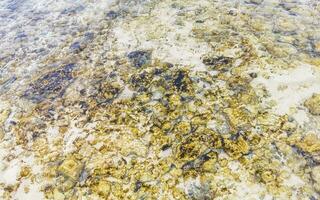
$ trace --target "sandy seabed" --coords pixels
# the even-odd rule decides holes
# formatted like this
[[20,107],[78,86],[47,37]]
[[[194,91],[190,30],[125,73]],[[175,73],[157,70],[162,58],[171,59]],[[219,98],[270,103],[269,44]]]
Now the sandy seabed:
[[84,0],[71,1],[53,0],[1,0],[0,8],[0,199],[32,200],[37,199],[115,199],[182,199],[205,200],[210,199],[313,200],[320,199],[320,3],[316,0],[162,0],[112,0],[108,1]]

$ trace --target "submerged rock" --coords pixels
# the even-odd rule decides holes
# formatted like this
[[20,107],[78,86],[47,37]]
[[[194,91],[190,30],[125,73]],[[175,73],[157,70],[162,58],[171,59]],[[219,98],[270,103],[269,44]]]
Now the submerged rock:
[[216,66],[220,66],[227,65],[232,63],[232,58],[223,56],[204,56],[202,60],[203,64],[208,65]]
[[150,62],[151,58],[151,53],[147,51],[137,50],[138,51],[133,51],[128,54],[127,56],[133,65],[134,67],[139,68],[146,64]]
[[311,174],[314,181],[314,186],[317,191],[320,192],[320,166],[315,166],[317,167],[314,167]]
[[305,107],[307,107],[310,113],[314,115],[320,115],[320,94],[314,94],[311,98],[307,99],[304,103]]
[[244,2],[254,4],[258,5],[262,3],[263,3],[264,0],[248,0]]
[[30,84],[30,88],[26,90],[23,96],[24,97],[34,102],[40,102],[44,100],[45,99],[55,99],[55,98],[63,95],[66,89],[70,84],[73,80],[73,77],[72,72],[74,68],[76,65],[73,63],[65,65],[63,67],[56,70],[52,71],[36,80],[34,83]]
[[94,192],[96,192],[96,193],[104,198],[107,198],[109,196],[111,189],[111,187],[108,182],[104,181],[105,180],[100,180],[96,187],[94,188]]
[[116,19],[119,15],[119,13],[112,10],[110,11],[106,14],[106,17],[111,20]]
[[62,174],[64,176],[73,180],[74,181],[76,181],[79,177],[81,173],[83,166],[83,165],[73,158],[71,157],[72,158],[68,158],[65,160],[63,162],[59,167],[58,169],[58,173]]
[[115,82],[114,82],[105,81],[98,84],[97,92],[94,96],[94,97],[98,103],[106,103],[110,102],[120,94],[123,88],[122,87],[119,83]]
[[77,42],[72,43],[70,46],[70,51],[76,53],[80,52],[83,48],[81,46],[80,42],[77,41]]

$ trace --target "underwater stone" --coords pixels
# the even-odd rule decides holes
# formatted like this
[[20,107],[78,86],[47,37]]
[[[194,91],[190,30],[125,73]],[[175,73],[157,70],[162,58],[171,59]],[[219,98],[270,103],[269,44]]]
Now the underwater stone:
[[249,76],[252,78],[257,78],[258,74],[257,76],[257,73],[253,72],[248,74],[250,75]]
[[182,170],[187,171],[195,168],[195,164],[194,161],[189,161],[184,164],[183,165],[181,168]]
[[77,180],[81,173],[83,166],[83,165],[73,158],[71,157],[72,158],[67,158],[67,159],[63,161],[63,163],[59,166],[58,171],[61,174],[69,178],[70,178],[75,181],[76,180]]
[[135,185],[134,192],[138,192],[142,186],[142,182],[140,181],[136,181]]
[[66,89],[73,80],[72,72],[76,64],[72,63],[70,64],[64,65],[63,67],[53,71],[36,80],[34,83],[30,84],[30,89],[26,90],[23,96],[24,97],[34,102],[40,102],[47,98],[51,99],[55,99],[55,98],[63,95]]
[[312,177],[314,181],[314,186],[317,191],[320,192],[320,166],[317,166],[313,168],[312,173]]
[[9,1],[8,5],[5,7],[8,9],[12,12],[15,11],[23,5],[24,1],[22,0],[11,0],[13,1]]
[[146,64],[150,62],[151,57],[151,53],[147,51],[137,50],[138,51],[133,51],[128,54],[127,56],[133,65],[137,68],[139,68]]
[[17,35],[15,38],[15,40],[19,40],[20,41],[27,38],[28,37],[26,33],[23,32],[18,34]]
[[317,136],[317,135],[312,133],[307,135],[302,139],[302,140],[295,144],[295,145],[303,151],[312,154],[318,154],[316,153],[320,151],[320,141]]
[[177,88],[177,89],[181,90],[185,90],[185,87],[183,83],[183,80],[185,76],[183,72],[181,70],[178,74],[177,78],[174,80],[174,84]]
[[255,4],[257,5],[262,3],[264,1],[262,0],[248,0],[244,2],[248,3]]
[[106,14],[107,18],[112,20],[117,18],[119,15],[120,14],[116,12],[112,10],[110,11]]
[[13,76],[9,78],[5,81],[0,83],[0,92],[3,92],[9,89],[12,83],[13,84],[17,79],[17,77],[15,76]]
[[231,63],[232,59],[228,57],[222,56],[220,56],[214,57],[207,56],[203,58],[202,62],[206,65],[226,65]]
[[84,39],[87,40],[93,40],[94,38],[94,33],[92,32],[88,32],[84,34]]
[[70,51],[74,53],[77,53],[81,51],[82,50],[80,42],[77,41],[77,42],[72,43],[70,47]]
[[100,180],[96,188],[96,192],[101,196],[105,198],[107,198],[108,197],[110,193],[111,187],[106,181]]
[[98,83],[96,88],[95,88],[97,92],[93,95],[96,100],[99,104],[104,103],[109,103],[121,93],[122,89],[123,89],[119,83],[115,82],[105,81],[101,81],[103,82]]
[[316,41],[318,42],[314,42],[313,46],[314,44],[314,51],[318,53],[320,53],[320,41]]
[[305,107],[307,107],[310,113],[314,115],[320,115],[320,94],[314,94],[311,98],[307,99],[304,103]]
[[61,13],[62,14],[68,15],[72,15],[84,10],[86,8],[83,6],[79,6],[75,7],[72,7],[64,9]]

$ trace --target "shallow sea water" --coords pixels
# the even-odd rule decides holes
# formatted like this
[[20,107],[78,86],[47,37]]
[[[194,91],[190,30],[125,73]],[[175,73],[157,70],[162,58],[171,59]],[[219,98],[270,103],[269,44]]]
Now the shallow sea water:
[[313,200],[320,199],[320,2],[316,0],[163,0],[109,0],[105,1],[87,0],[66,1],[56,0],[0,0],[0,199],[160,199],[193,199],[197,200],[218,199],[284,199]]

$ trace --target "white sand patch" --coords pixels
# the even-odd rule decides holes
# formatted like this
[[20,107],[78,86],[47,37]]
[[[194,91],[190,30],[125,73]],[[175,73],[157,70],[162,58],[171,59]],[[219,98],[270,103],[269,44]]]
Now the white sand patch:
[[201,186],[200,177],[198,177],[193,179],[191,178],[185,181],[184,182],[177,185],[177,189],[178,188],[182,189],[186,194],[188,194],[190,190],[191,191],[196,187],[200,188]]
[[0,183],[4,183],[6,185],[12,185],[16,183],[17,181],[17,179],[21,169],[21,163],[17,160],[12,160],[7,167],[7,168],[0,173]]
[[56,126],[51,126],[53,127],[49,127],[47,130],[47,137],[49,144],[52,144],[53,140],[59,136],[59,128]]
[[125,86],[124,90],[122,91],[118,98],[119,99],[128,99],[132,98],[135,92],[129,89],[128,86]]
[[165,158],[170,156],[171,154],[172,156],[172,149],[170,148],[168,149],[167,149],[163,151],[160,152],[159,155],[161,158]]
[[44,195],[40,190],[40,185],[38,184],[33,183],[29,180],[23,180],[20,185],[19,187],[13,196],[15,200],[40,200],[45,199]]
[[183,25],[178,25],[175,20],[176,10],[171,8],[167,5],[164,6],[157,9],[153,14],[152,12],[153,18],[156,23],[152,23],[152,20],[144,21],[144,18],[137,18],[127,23],[113,29],[113,33],[116,38],[117,49],[124,54],[138,49],[147,50],[152,50],[152,57],[176,64],[190,66],[193,71],[206,71],[206,67],[201,60],[201,56],[211,50],[209,46],[204,42],[195,41],[197,40],[192,37],[193,21],[184,21]]
[[284,185],[291,187],[301,187],[305,184],[303,180],[299,177],[294,174],[290,174],[290,177],[289,178],[284,180]]
[[302,110],[298,109],[297,111],[292,114],[292,117],[299,123],[297,124],[301,124],[308,123],[310,120],[307,114],[307,111],[306,110]]
[[78,139],[76,138],[85,138],[87,135],[87,133],[83,131],[83,130],[76,127],[75,124],[77,122],[73,122],[70,128],[66,134],[65,133],[64,140],[64,151],[67,155],[67,153],[71,153],[76,150],[76,148],[73,143]]
[[[252,82],[253,86],[256,87],[261,84],[265,86],[270,95],[270,98],[276,102],[276,104],[273,109],[275,113],[280,115],[287,114],[291,107],[295,107],[302,103],[306,99],[310,97],[314,93],[320,92],[320,73],[314,70],[317,70],[310,65],[305,64],[293,69],[280,72],[282,73],[272,74],[268,79],[263,77],[259,77]],[[297,119],[301,121],[306,121],[306,116],[300,112],[296,114]]]

